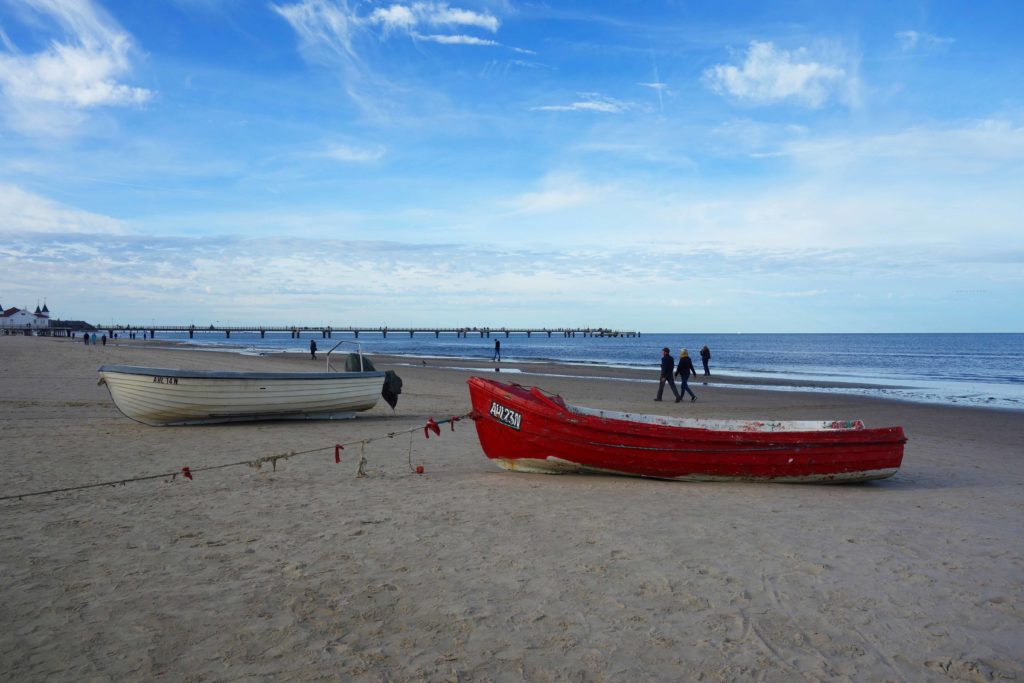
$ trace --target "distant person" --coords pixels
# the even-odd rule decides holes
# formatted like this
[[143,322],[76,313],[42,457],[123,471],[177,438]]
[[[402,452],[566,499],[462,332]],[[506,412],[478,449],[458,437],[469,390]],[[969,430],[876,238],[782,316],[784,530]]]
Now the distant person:
[[86,347],[87,346],[89,345],[89,335],[90,334],[87,333],[83,334],[83,341]]
[[491,361],[496,361],[500,362],[501,360],[500,344],[500,340],[495,340],[494,353]]
[[688,381],[691,374],[696,378],[697,374],[686,348],[681,349],[679,363],[675,373],[681,377],[681,386],[679,394],[675,402],[680,402],[685,394],[689,393],[692,402],[698,399],[688,386]]
[[702,361],[704,373],[705,376],[710,376],[709,363],[711,357],[711,353],[708,346],[704,345],[700,352],[700,356]]
[[102,346],[106,346],[107,340],[107,335],[105,334],[104,333],[101,337],[101,342]]
[[316,356],[317,346],[315,340],[310,340],[310,347],[311,359],[316,360]]
[[664,347],[662,351],[661,368],[658,392],[655,401],[662,401],[664,387],[667,382],[678,403],[680,397],[675,385],[673,377],[674,364],[674,360],[670,353],[668,348]]
[[97,337],[95,333],[92,333],[91,338],[91,344],[95,346],[97,342]]

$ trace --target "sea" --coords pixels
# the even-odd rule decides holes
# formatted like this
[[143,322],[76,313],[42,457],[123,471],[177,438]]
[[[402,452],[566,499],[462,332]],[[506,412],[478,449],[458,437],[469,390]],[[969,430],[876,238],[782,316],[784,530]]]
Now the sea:
[[[378,333],[363,333],[357,341],[350,334],[335,332],[331,340],[309,332],[298,340],[285,333],[233,333],[229,340],[221,333],[197,331],[193,340],[185,333],[158,333],[157,340],[180,341],[207,347],[254,353],[290,352],[308,353],[310,339],[315,339],[322,354],[340,341],[359,342],[364,353],[403,356],[418,363],[425,359],[457,366],[459,360],[491,360],[496,339],[501,341],[503,372],[515,364],[528,373],[530,364],[550,361],[586,366],[599,378],[603,368],[642,368],[657,373],[662,347],[669,347],[675,358],[686,347],[701,373],[699,350],[706,344],[712,352],[710,367],[713,375],[757,378],[757,389],[784,391],[813,391],[865,395],[925,403],[939,403],[1024,411],[1024,333],[839,334],[712,334],[644,333],[637,337],[573,337],[515,334],[493,333],[489,339],[473,332],[464,338],[449,334],[420,333],[414,336],[393,332],[385,339]],[[793,386],[792,381],[849,384],[856,386]],[[343,344],[339,350],[355,350],[351,344]]]

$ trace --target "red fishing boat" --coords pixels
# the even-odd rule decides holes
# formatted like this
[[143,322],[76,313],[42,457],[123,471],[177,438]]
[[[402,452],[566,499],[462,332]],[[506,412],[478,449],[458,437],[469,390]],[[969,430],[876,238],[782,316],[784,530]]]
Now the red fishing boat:
[[606,411],[567,404],[560,396],[548,394],[538,389],[473,377],[468,380],[478,436],[485,454],[500,467],[516,471],[550,473],[586,472],[698,481],[736,480],[801,483],[806,482],[855,482],[890,477],[900,468],[906,439],[901,427],[867,429],[860,420],[814,421],[763,421],[684,418]]

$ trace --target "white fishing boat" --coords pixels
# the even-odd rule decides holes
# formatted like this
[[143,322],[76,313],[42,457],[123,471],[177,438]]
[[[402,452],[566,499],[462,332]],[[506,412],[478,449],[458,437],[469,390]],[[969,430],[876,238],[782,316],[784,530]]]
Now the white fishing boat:
[[[106,385],[117,408],[128,418],[153,426],[204,424],[243,421],[296,419],[305,420],[346,419],[375,406],[384,386],[386,373],[378,371],[332,372],[328,353],[328,371],[319,373],[241,372],[154,368],[107,364],[99,369],[99,383]],[[364,366],[360,352],[358,369]]]

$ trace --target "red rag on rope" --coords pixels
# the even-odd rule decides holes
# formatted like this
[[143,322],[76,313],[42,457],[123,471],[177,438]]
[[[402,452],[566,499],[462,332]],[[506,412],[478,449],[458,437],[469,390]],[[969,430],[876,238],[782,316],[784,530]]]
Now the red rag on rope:
[[436,435],[440,436],[440,427],[431,416],[424,427],[424,434],[425,438],[429,439],[429,431],[433,431]]
[[341,462],[341,458],[340,454],[344,447],[344,446],[340,444],[335,444],[335,462],[336,464]]
[[182,472],[185,478],[190,479],[188,480],[193,480],[193,476],[188,466],[184,466],[183,468],[182,466]]
[[455,423],[463,418],[454,416],[449,419],[450,428],[453,433],[455,430]]

